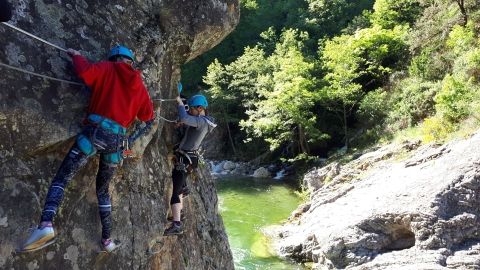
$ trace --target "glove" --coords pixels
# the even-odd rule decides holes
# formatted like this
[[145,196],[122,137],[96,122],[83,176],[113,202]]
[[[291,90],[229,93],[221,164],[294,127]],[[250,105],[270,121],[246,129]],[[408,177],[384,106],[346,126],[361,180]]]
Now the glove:
[[183,88],[182,84],[180,81],[177,85],[178,94],[180,95],[181,91],[182,93]]

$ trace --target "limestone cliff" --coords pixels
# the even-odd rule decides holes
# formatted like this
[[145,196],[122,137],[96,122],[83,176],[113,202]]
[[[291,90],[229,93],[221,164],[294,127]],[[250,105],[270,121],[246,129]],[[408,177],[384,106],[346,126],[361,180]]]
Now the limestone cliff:
[[315,269],[480,269],[480,132],[470,138],[449,143],[445,145],[428,145],[422,146],[418,143],[409,143],[389,145],[364,154],[347,164],[332,163],[327,166],[311,171],[304,179],[311,192],[310,202],[302,206],[291,218],[291,222],[279,230],[278,235],[277,248],[283,255],[299,261],[315,263]]
[[[89,91],[79,86],[48,80],[0,67],[0,269],[233,269],[233,262],[222,220],[218,213],[216,192],[212,178],[205,169],[200,169],[191,186],[193,192],[185,204],[187,231],[183,236],[162,237],[168,211],[171,188],[170,175],[171,167],[166,156],[172,145],[173,126],[162,121],[150,135],[142,139],[134,149],[143,155],[141,159],[126,161],[111,183],[114,223],[113,236],[122,241],[123,247],[113,255],[97,254],[100,229],[95,192],[96,160],[92,160],[70,183],[60,212],[55,221],[58,236],[57,242],[44,250],[22,255],[13,252],[26,233],[28,228],[37,224],[49,183],[79,129],[79,124],[84,116]],[[214,46],[233,30],[239,19],[239,5],[237,0],[94,1],[90,0],[14,0],[14,16],[10,23],[62,47],[78,49],[93,62],[105,59],[109,48],[118,43],[132,48],[136,52],[137,68],[142,69],[151,97],[173,98],[176,90],[174,86],[180,78],[180,66]],[[76,80],[69,57],[60,51],[0,25],[0,62],[34,72],[68,80]],[[161,115],[171,120],[176,114],[173,104],[163,103]]]

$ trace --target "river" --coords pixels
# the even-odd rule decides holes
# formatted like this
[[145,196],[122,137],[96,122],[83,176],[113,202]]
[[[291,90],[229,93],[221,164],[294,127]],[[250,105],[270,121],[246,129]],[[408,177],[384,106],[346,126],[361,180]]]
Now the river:
[[284,270],[305,269],[301,266],[287,262],[275,256],[268,239],[262,231],[268,226],[278,224],[287,219],[290,214],[300,203],[300,199],[294,192],[294,188],[290,186],[285,182],[281,180],[269,179],[258,179],[245,177],[241,178],[235,178],[221,178],[217,180],[217,186],[218,190],[220,211],[226,228],[235,264],[236,270]]

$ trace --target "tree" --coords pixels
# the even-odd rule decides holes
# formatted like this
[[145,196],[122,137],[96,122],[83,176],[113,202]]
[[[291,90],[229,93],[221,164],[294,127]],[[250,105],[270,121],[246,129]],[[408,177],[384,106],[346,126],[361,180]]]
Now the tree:
[[398,25],[406,24],[412,26],[413,24],[423,12],[423,8],[418,0],[376,0],[374,6],[374,12],[372,16],[372,23],[380,26],[384,28],[391,29]]
[[231,146],[234,152],[236,151],[235,142],[231,131],[232,125],[236,125],[242,119],[246,118],[245,111],[253,106],[253,101],[258,99],[259,78],[271,73],[271,67],[269,63],[265,58],[263,50],[258,47],[251,48],[247,47],[243,55],[229,65],[223,65],[217,60],[209,65],[207,73],[204,77],[204,83],[210,86],[206,92],[212,97],[212,106],[216,112],[216,116],[224,122],[228,133]]
[[286,143],[293,143],[297,149],[297,153],[309,153],[309,143],[324,139],[324,134],[316,128],[316,116],[312,110],[318,96],[312,90],[315,80],[311,75],[313,64],[301,54],[303,40],[308,37],[303,33],[293,30],[287,30],[282,33],[281,43],[278,43],[273,55],[268,58],[273,68],[273,72],[257,78],[259,87],[258,91],[260,99],[253,102],[253,107],[247,111],[248,118],[239,124],[246,130],[249,136],[260,137],[264,138],[270,145],[271,150],[275,149]]
[[401,67],[402,60],[407,53],[407,46],[404,41],[406,34],[406,27],[395,27],[393,30],[383,29],[378,26],[374,27],[360,30],[354,35],[344,35],[336,37],[326,43],[323,53],[323,59],[325,67],[328,71],[325,77],[327,84],[321,91],[324,97],[323,101],[327,107],[338,113],[344,128],[345,144],[348,148],[348,119],[353,114],[354,110],[367,93],[383,86],[388,76],[393,70]]

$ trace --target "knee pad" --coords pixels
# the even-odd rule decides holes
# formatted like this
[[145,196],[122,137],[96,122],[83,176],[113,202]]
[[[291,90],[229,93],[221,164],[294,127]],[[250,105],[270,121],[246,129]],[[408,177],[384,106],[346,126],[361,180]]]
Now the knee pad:
[[76,142],[78,147],[82,152],[88,156],[91,156],[95,154],[96,152],[96,150],[94,146],[90,140],[85,135],[81,134],[79,134],[76,139]]

